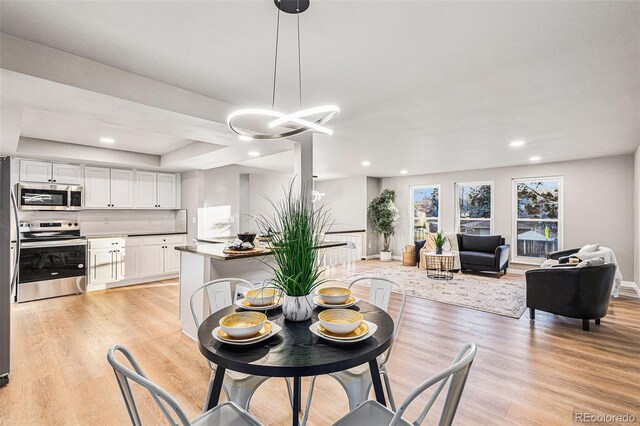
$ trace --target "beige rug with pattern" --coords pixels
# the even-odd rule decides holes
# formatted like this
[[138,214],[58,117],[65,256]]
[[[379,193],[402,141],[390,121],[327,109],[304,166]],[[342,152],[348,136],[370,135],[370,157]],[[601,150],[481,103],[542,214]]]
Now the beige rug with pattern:
[[392,280],[404,286],[408,296],[412,296],[514,318],[520,318],[526,309],[526,287],[524,282],[510,281],[504,278],[499,279],[490,277],[458,273],[454,273],[453,279],[449,281],[429,279],[425,271],[415,267],[408,267],[399,265],[374,270],[364,273],[343,277],[338,280],[348,283],[360,277],[379,276]]

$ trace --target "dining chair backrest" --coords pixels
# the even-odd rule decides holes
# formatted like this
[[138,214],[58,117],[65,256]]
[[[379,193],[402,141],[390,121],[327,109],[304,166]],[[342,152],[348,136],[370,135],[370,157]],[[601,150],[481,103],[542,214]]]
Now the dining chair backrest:
[[369,281],[369,292],[368,301],[375,306],[387,312],[391,298],[392,289],[396,288],[401,295],[401,302],[394,323],[394,332],[397,332],[403,313],[406,301],[406,292],[404,288],[401,284],[385,278],[371,276],[373,277],[364,277],[358,278],[350,283],[348,287],[351,288],[359,282],[361,286],[363,281]]
[[[134,426],[141,426],[141,422],[129,381],[130,380],[145,388],[151,395],[159,407],[164,416],[171,425],[180,425],[185,426],[190,425],[188,418],[176,400],[168,393],[147,378],[133,356],[124,346],[117,345],[110,348],[108,353],[107,358],[115,373],[117,381],[127,408],[131,421]],[[133,369],[126,366],[116,359],[116,352],[122,353],[130,365]]]
[[421,424],[446,384],[450,381],[444,404],[438,424],[441,426],[448,426],[452,424],[471,366],[477,351],[475,344],[469,342],[459,352],[450,366],[421,384],[408,395],[398,408],[389,426],[395,426],[400,422],[402,415],[413,400],[435,384],[439,384],[431,396],[420,415],[413,424],[417,426]]
[[[208,313],[210,314],[230,306],[235,302],[235,287],[240,285],[249,289],[254,288],[253,284],[246,280],[237,278],[223,278],[210,281],[196,289],[192,294],[190,300],[190,307],[197,329],[204,319],[206,311],[196,306],[196,299],[200,296],[202,296],[203,309],[208,303]],[[234,288],[234,292],[232,294],[232,283]]]

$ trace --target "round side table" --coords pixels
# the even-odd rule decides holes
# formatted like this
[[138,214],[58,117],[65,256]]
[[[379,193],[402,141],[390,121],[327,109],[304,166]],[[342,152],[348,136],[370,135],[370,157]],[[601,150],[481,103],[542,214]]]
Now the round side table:
[[428,278],[439,280],[453,280],[453,273],[455,257],[457,253],[453,251],[438,254],[434,252],[428,252],[425,254],[427,266],[426,269]]

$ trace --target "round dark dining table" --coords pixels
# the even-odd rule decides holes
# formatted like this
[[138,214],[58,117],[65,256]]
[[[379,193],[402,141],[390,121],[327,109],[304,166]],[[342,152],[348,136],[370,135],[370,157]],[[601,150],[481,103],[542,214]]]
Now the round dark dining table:
[[356,306],[349,308],[361,312],[365,320],[375,323],[378,327],[374,335],[360,342],[344,343],[334,343],[318,337],[309,330],[309,326],[318,320],[317,315],[324,309],[316,307],[310,320],[299,322],[285,321],[280,308],[266,312],[269,320],[281,326],[282,330],[276,335],[254,345],[236,346],[220,342],[212,337],[212,332],[219,324],[219,320],[226,315],[243,310],[233,305],[216,312],[204,320],[198,330],[198,342],[201,353],[210,361],[217,365],[213,385],[210,387],[207,410],[217,406],[226,369],[238,372],[266,377],[276,377],[293,378],[292,425],[298,426],[301,403],[301,377],[320,375],[345,370],[368,362],[372,379],[376,400],[382,404],[386,405],[381,379],[376,358],[389,348],[392,342],[394,331],[393,319],[383,310],[362,300]]

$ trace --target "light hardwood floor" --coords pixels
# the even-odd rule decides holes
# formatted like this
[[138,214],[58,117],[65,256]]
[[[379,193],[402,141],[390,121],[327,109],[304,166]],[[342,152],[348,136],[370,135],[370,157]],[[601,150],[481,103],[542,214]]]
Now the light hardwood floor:
[[[452,357],[465,342],[475,342],[479,349],[455,421],[462,425],[491,424],[571,424],[573,413],[583,412],[617,414],[631,413],[640,420],[640,300],[624,297],[611,302],[608,316],[589,332],[582,332],[580,321],[540,312],[535,323],[530,323],[527,312],[518,320],[412,297],[408,298],[405,315],[389,365],[395,397],[398,402],[416,385],[449,364]],[[12,368],[10,385],[0,389],[0,425],[127,424],[128,418],[112,371],[106,360],[107,349],[114,344],[123,344],[132,351],[150,378],[175,396],[191,417],[201,411],[210,370],[194,342],[180,333],[177,281],[174,280],[15,305],[12,310]],[[290,408],[283,379],[270,379],[256,392],[250,408],[254,415],[267,425],[290,424]],[[347,411],[346,397],[338,384],[328,376],[318,380],[309,422],[315,425],[331,424]],[[379,261],[363,261],[334,268],[328,273],[332,278],[381,267]],[[149,396],[137,391],[141,399],[140,409],[148,424],[161,424],[159,413]],[[409,418],[422,407],[416,404],[411,408]],[[508,275],[506,279],[523,280],[521,275]],[[427,424],[434,424],[436,411],[428,419]]]

